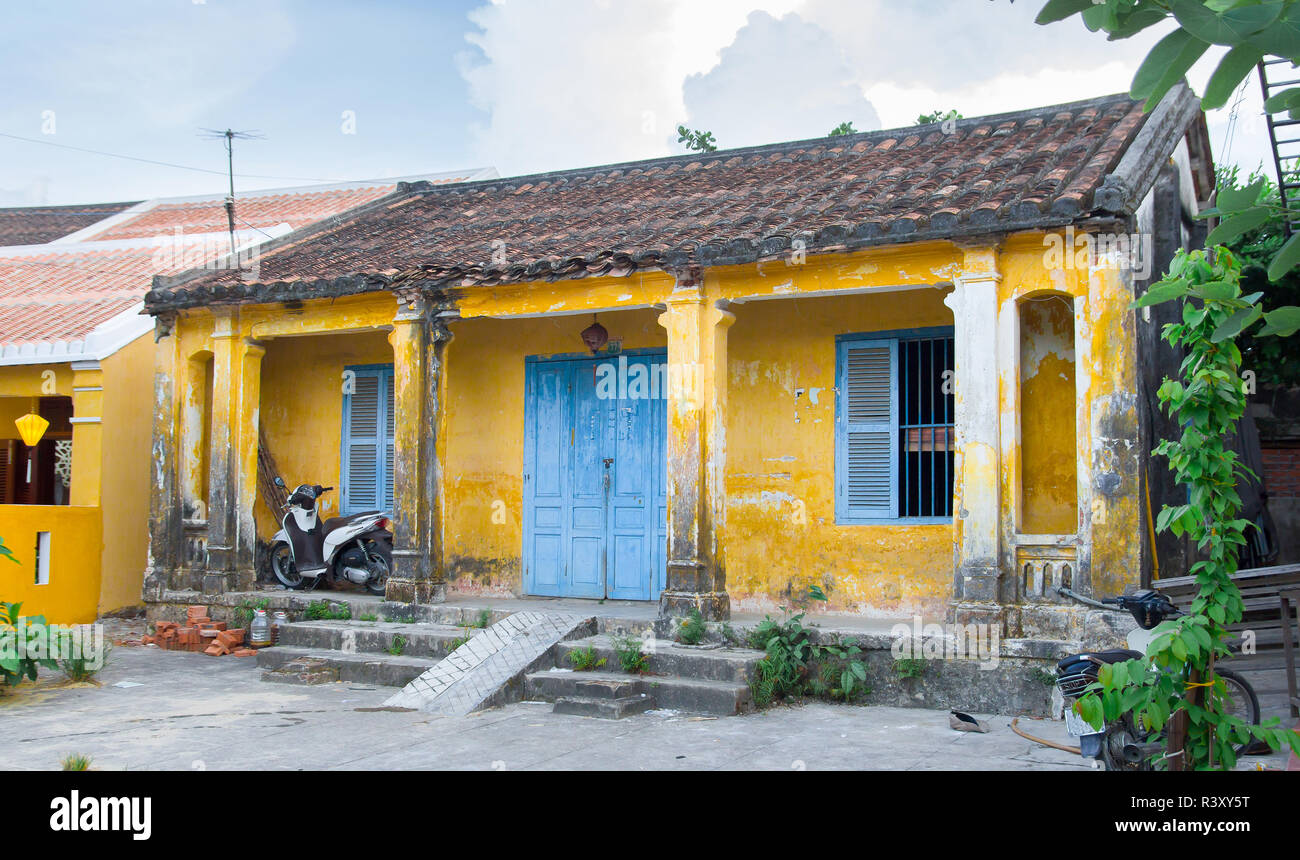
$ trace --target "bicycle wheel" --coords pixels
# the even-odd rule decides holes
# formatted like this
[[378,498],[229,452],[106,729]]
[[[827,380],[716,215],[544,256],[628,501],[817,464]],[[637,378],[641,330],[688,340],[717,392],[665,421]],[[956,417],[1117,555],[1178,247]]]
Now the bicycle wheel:
[[1259,724],[1261,717],[1261,712],[1258,698],[1252,686],[1242,677],[1231,670],[1216,668],[1215,673],[1224,681],[1226,689],[1225,711],[1249,724]]

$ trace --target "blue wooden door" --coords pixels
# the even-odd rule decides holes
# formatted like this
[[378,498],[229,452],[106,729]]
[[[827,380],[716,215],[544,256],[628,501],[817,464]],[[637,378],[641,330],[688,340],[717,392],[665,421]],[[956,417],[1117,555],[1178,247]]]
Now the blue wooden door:
[[619,378],[647,378],[665,363],[661,353],[612,357],[531,361],[527,365],[524,491],[524,590],[531,595],[652,600],[663,590],[666,573],[666,403],[657,387],[653,398],[647,388],[635,389],[630,397],[626,385],[611,390],[597,384],[601,363],[614,364]]

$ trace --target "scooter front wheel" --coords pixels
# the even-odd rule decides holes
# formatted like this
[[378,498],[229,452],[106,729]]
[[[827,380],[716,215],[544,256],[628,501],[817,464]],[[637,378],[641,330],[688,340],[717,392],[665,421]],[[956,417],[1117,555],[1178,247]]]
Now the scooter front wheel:
[[271,545],[269,555],[270,567],[277,580],[287,588],[295,590],[302,588],[304,583],[304,578],[297,571],[290,546],[282,541],[278,541]]

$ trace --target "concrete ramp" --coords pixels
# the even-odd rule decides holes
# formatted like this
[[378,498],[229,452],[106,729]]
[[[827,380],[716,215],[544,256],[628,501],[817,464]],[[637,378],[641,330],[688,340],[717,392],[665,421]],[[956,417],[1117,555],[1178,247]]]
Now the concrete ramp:
[[594,632],[594,618],[583,615],[521,611],[513,614],[475,636],[411,682],[385,702],[386,706],[417,709],[429,713],[451,716],[462,716],[509,700],[508,688],[517,688],[521,693],[524,673],[554,646],[565,639],[587,636]]

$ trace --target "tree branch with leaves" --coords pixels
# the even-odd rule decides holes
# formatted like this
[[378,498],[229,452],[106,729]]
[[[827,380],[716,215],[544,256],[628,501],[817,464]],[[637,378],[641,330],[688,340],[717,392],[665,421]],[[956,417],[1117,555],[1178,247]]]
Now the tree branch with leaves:
[[1256,737],[1277,751],[1287,746],[1300,753],[1300,734],[1278,726],[1276,717],[1263,725],[1251,725],[1227,711],[1225,682],[1214,674],[1214,662],[1229,655],[1228,632],[1244,615],[1241,594],[1232,578],[1250,521],[1237,516],[1242,504],[1236,488],[1239,476],[1249,473],[1227,442],[1246,409],[1246,389],[1240,373],[1241,355],[1234,341],[1250,319],[1258,319],[1260,292],[1242,296],[1240,285],[1241,265],[1227,248],[1219,246],[1211,259],[1205,251],[1178,251],[1168,274],[1133,304],[1136,309],[1172,301],[1183,301],[1182,322],[1165,325],[1162,338],[1185,351],[1178,381],[1166,378],[1157,393],[1162,409],[1182,426],[1181,438],[1161,441],[1154,453],[1167,458],[1177,483],[1188,491],[1186,504],[1164,507],[1157,518],[1157,531],[1190,536],[1203,557],[1190,568],[1198,592],[1187,614],[1160,624],[1144,658],[1100,667],[1098,683],[1075,703],[1077,713],[1096,728],[1128,717],[1142,730],[1156,736],[1176,723],[1184,730],[1172,738],[1167,763],[1173,758],[1194,769],[1231,769],[1236,763],[1236,746]]
[[[1178,27],[1155,44],[1136,72],[1129,92],[1132,98],[1145,101],[1146,110],[1154,108],[1171,88],[1178,84],[1213,45],[1229,48],[1205,84],[1200,106],[1206,110],[1223,107],[1240,84],[1269,55],[1296,63],[1300,60],[1300,0],[1083,0],[1048,0],[1035,20],[1040,24],[1050,24],[1078,15],[1089,30],[1106,32],[1110,41],[1127,39],[1159,23],[1174,22]],[[1215,207],[1199,215],[1223,220],[1207,243],[1222,241],[1260,224],[1271,215],[1267,206],[1261,206],[1251,194],[1219,194]],[[1276,281],[1300,264],[1300,233],[1295,234],[1280,248],[1268,267],[1269,279]],[[1259,311],[1270,333],[1289,335],[1300,329],[1300,308],[1285,307]],[[1300,87],[1291,87],[1265,101],[1266,112],[1288,111],[1291,119],[1300,119]]]

